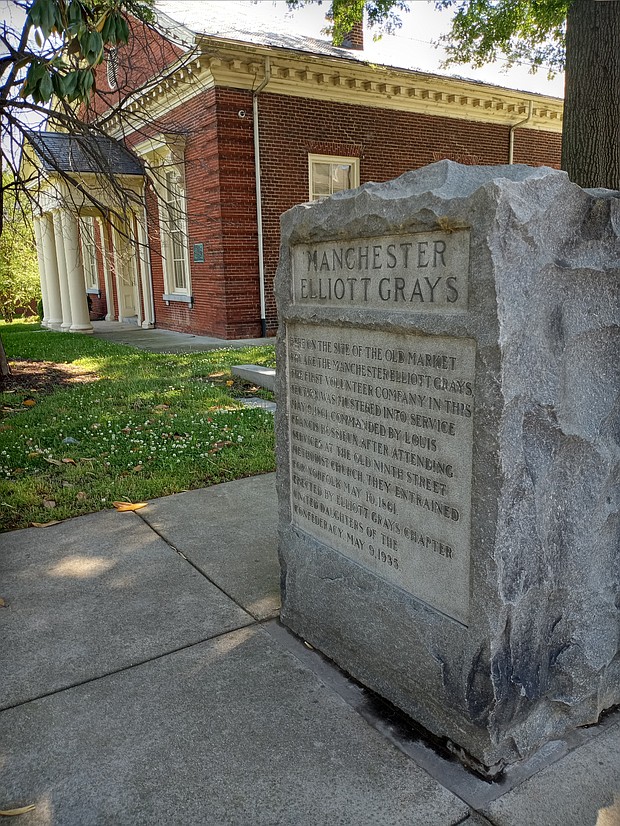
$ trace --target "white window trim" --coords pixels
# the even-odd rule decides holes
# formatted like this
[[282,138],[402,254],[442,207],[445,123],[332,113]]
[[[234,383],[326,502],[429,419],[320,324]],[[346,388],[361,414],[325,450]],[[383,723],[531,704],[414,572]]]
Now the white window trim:
[[[171,134],[162,134],[144,141],[133,149],[145,160],[149,178],[157,195],[161,252],[164,283],[164,291],[163,300],[167,302],[176,301],[192,304],[191,271],[189,248],[189,236],[184,161],[184,150],[185,140],[183,136]],[[175,286],[174,269],[172,258],[171,238],[167,230],[168,190],[166,178],[168,172],[175,172],[180,192],[181,230],[184,239],[183,250],[183,257],[186,280],[186,287],[182,289]]]
[[[95,294],[100,295],[99,271],[97,257],[97,244],[94,220],[91,216],[82,216],[80,219],[80,234],[82,261],[86,290],[87,294]],[[88,277],[89,272],[93,275],[93,282],[89,284]]]
[[314,163],[348,164],[351,166],[352,180],[352,184],[351,189],[357,188],[360,184],[360,161],[359,157],[338,156],[317,154],[308,154],[308,173],[309,201],[318,200],[313,198],[312,177],[312,168]]

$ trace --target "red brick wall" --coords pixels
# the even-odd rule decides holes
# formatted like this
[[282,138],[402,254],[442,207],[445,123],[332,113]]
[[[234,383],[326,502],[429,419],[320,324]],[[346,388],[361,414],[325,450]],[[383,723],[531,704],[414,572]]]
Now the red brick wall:
[[[279,255],[279,216],[294,204],[308,201],[308,153],[360,157],[360,183],[389,180],[405,172],[445,158],[468,164],[500,164],[508,162],[509,126],[498,125],[319,101],[263,93],[259,98],[265,261],[269,331],[275,333],[277,322],[273,283]],[[554,134],[521,129],[515,132],[515,162],[559,166],[561,136]]]
[[[252,337],[260,334],[260,326],[253,141],[251,114],[251,93],[230,90],[212,89],[173,110],[156,123],[131,136],[130,145],[159,132],[173,132],[185,137],[185,179],[188,215],[190,268],[193,306],[180,302],[164,302],[161,295],[165,294],[157,199],[151,188],[146,195],[156,322],[158,327],[228,338]],[[204,263],[193,262],[193,244],[204,244]],[[246,117],[239,117],[239,111],[246,112]]]
[[90,106],[95,114],[99,114],[108,108],[115,106],[130,94],[141,87],[175,61],[183,53],[179,48],[162,37],[157,31],[130,17],[130,35],[128,43],[118,47],[117,89],[111,90],[108,83],[106,57],[95,72],[95,93]]

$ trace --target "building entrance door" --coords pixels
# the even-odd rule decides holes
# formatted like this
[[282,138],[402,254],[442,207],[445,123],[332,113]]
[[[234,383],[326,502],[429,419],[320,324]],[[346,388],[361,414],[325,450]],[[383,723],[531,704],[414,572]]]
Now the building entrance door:
[[135,252],[126,231],[120,232],[115,229],[115,260],[117,280],[117,288],[119,304],[118,321],[139,321],[137,286],[137,269]]

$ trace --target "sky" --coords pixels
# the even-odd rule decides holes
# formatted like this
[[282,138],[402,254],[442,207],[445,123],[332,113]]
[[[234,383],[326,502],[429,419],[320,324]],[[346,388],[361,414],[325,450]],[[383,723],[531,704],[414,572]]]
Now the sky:
[[[366,32],[365,51],[371,53],[376,62],[402,65],[434,73],[456,75],[502,86],[559,97],[564,97],[564,74],[558,74],[552,81],[548,81],[545,70],[530,74],[531,65],[519,65],[506,72],[505,63],[498,62],[476,70],[468,65],[453,66],[447,69],[441,67],[444,51],[431,45],[443,34],[449,31],[453,10],[448,9],[436,10],[433,0],[414,0],[408,3],[410,11],[401,15],[402,27],[394,36],[384,35],[378,43],[372,43],[372,33]],[[325,24],[324,15],[329,2],[325,0],[322,6],[315,4],[288,14],[294,14],[308,36],[317,36]],[[286,4],[284,0],[258,0],[257,4],[264,15],[287,14]],[[231,0],[218,0],[224,4]]]

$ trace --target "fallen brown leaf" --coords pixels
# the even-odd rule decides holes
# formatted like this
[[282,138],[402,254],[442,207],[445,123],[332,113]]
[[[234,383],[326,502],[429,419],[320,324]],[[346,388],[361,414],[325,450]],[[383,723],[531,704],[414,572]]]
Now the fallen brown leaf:
[[152,409],[157,410],[165,410],[169,409],[170,406],[167,404],[158,404]]
[[27,399],[23,400],[22,405],[28,407],[32,407],[36,405],[36,400],[32,398],[25,398]]
[[62,462],[58,460],[48,457],[43,457],[45,461],[51,464],[58,466],[62,466]]
[[55,500],[48,499],[44,499],[42,505],[47,509],[51,509],[57,506],[55,505],[57,504]]
[[77,464],[74,459],[70,458],[63,458],[62,461],[62,463],[66,464],[70,464],[75,465]]
[[58,524],[60,524],[60,520],[53,520],[45,523],[33,522],[32,521],[31,526],[37,528],[45,528]]
[[33,451],[35,452],[31,452],[26,456],[29,458],[37,458],[41,456],[42,455],[40,451]]
[[146,507],[148,503],[138,503],[120,502],[112,502],[113,506],[120,512],[133,511]]
[[137,473],[142,471],[143,470],[143,466],[142,464],[138,464],[140,465],[136,465],[133,469],[133,472]]
[[28,813],[32,811],[36,808],[35,805],[28,805],[28,806],[12,809],[0,810],[0,816],[10,817],[17,816]]
[[83,491],[79,491],[76,495],[76,500],[81,501],[83,501],[87,499],[87,494]]
[[0,597],[0,607],[6,607],[7,603],[6,602],[3,598]]
[[210,455],[211,454],[218,452],[224,448],[224,447],[232,445],[232,441],[220,441],[213,444],[213,447],[208,451]]

